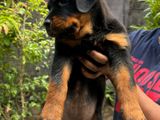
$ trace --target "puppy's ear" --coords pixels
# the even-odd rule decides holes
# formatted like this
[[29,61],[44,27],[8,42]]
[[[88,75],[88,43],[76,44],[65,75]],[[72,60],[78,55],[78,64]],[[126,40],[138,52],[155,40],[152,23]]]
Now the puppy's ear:
[[94,5],[95,4],[97,0],[76,0],[77,9],[81,12],[84,13],[88,12]]

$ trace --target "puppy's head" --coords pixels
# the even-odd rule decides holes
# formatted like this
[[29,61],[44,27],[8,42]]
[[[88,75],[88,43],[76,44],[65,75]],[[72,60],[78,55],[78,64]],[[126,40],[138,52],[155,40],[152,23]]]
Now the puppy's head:
[[93,32],[92,15],[92,9],[96,3],[97,0],[49,0],[48,5],[49,13],[45,20],[45,22],[44,24],[49,35],[55,37],[65,37],[65,39],[72,39],[70,38],[78,39],[86,35],[86,34],[90,34]]

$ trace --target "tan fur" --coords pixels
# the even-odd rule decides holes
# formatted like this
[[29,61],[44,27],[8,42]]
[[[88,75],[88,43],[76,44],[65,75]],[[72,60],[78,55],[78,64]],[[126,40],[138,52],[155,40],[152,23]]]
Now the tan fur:
[[54,16],[53,19],[53,28],[57,28],[62,30],[74,24],[75,25],[77,26],[76,32],[78,32],[80,28],[80,22],[74,17],[67,17],[67,19],[62,18],[64,17]]
[[122,48],[125,47],[129,46],[127,39],[128,39],[127,35],[123,33],[109,33],[111,34],[107,34],[105,37],[106,40],[111,41],[122,47]]
[[75,46],[80,44],[81,42],[81,41],[76,39],[74,40],[67,40],[63,39],[64,40],[62,40],[64,44],[65,42],[65,44],[70,46],[71,47],[75,47]]
[[82,16],[81,14],[79,18],[78,16],[78,18],[80,22],[80,26],[81,28],[79,32],[77,37],[81,38],[82,37],[86,35],[86,34],[90,34],[93,33],[93,27],[91,19],[91,16],[88,14],[82,14]]
[[137,90],[136,86],[132,86],[131,88],[130,83],[130,77],[129,70],[124,66],[120,66],[120,69],[116,71],[116,76],[112,76],[113,80],[113,82],[114,86],[115,86],[119,101],[120,101],[122,112],[123,110],[123,115],[126,120],[144,120],[145,116],[144,118],[143,112],[142,112],[138,102],[137,94]]
[[47,117],[47,120],[55,120],[52,118],[56,118],[56,120],[61,120],[62,115],[64,110],[64,102],[65,102],[68,89],[68,82],[71,71],[70,65],[69,67],[68,64],[66,64],[63,69],[62,76],[61,80],[62,80],[60,85],[59,86],[57,82],[56,84],[54,80],[51,80],[50,82],[49,87],[46,100],[44,107],[42,111],[42,115],[41,116],[46,119]]
[[81,38],[87,34],[89,34],[93,33],[93,28],[91,20],[91,16],[88,14],[80,14],[78,15],[74,15],[71,17],[66,18],[68,19],[61,18],[63,17],[55,16],[53,18],[53,28],[58,31],[58,30],[62,30],[72,25],[76,25],[77,27],[77,28],[74,34],[75,34],[75,39],[73,40],[62,40],[64,43],[72,47],[76,46],[76,45],[80,44],[81,40],[80,42],[80,38]]

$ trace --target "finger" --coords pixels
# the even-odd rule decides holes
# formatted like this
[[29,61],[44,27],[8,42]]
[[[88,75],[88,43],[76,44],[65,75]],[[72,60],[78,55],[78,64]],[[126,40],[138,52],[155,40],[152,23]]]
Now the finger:
[[99,68],[99,72],[105,75],[106,76],[110,75],[108,74],[111,73],[113,72],[110,72],[114,70],[108,65],[110,64],[105,64],[105,65]]
[[106,56],[99,52],[94,50],[92,50],[89,54],[89,56],[99,63],[104,64],[108,61],[108,58]]
[[80,61],[85,67],[94,72],[97,72],[98,71],[98,67],[94,65],[94,64],[87,60],[83,58],[79,58]]
[[95,74],[90,73],[83,68],[82,67],[82,72],[85,77],[91,79],[95,79],[101,75],[101,73],[93,73]]

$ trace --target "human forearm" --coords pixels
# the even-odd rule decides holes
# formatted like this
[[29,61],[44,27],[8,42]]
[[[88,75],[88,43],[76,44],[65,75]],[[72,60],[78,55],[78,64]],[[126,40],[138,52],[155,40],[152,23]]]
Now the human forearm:
[[160,106],[150,99],[137,85],[139,103],[143,112],[144,112],[145,117],[146,115],[147,120],[160,120]]

